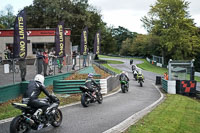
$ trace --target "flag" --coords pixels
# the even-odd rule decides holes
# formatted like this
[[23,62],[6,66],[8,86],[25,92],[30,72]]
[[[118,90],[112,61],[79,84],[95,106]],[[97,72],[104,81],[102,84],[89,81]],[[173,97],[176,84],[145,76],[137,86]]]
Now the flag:
[[98,31],[95,36],[94,45],[94,54],[100,54],[100,43],[101,35],[100,31]]
[[56,51],[56,55],[60,57],[66,56],[65,55],[65,45],[64,30],[64,21],[61,21],[58,25],[56,29],[55,36]]
[[22,10],[17,16],[15,20],[14,27],[14,36],[13,53],[13,57],[16,58],[22,58],[22,59],[26,58],[27,54],[27,36],[26,19],[26,14],[24,10]]
[[83,55],[87,55],[88,49],[87,51],[88,47],[87,49],[88,39],[88,29],[86,26],[82,32],[81,37],[81,50],[80,54]]

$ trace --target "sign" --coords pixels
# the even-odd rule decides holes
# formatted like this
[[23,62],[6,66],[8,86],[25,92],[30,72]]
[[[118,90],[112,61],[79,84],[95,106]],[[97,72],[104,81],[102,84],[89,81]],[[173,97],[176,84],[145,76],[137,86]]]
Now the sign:
[[81,49],[80,54],[83,55],[87,55],[88,50],[87,46],[88,42],[88,29],[86,26],[82,32],[81,37]]
[[[27,30],[27,36],[55,36],[55,30],[50,30],[48,29],[44,30],[40,29],[42,30]],[[14,36],[14,30],[0,30],[0,37],[10,37]],[[64,32],[65,37],[66,36],[70,36],[71,34],[71,30],[69,29],[65,29]]]
[[17,15],[14,25],[14,38],[13,53],[13,57],[16,58],[26,58],[27,52],[27,40],[26,25],[26,17],[25,17],[26,15],[24,10],[23,10]]
[[100,31],[96,33],[94,43],[94,54],[100,54],[100,40],[101,38]]
[[55,39],[56,49],[56,55],[60,57],[66,56],[65,55],[65,45],[64,30],[64,21],[61,21],[58,25],[56,29]]

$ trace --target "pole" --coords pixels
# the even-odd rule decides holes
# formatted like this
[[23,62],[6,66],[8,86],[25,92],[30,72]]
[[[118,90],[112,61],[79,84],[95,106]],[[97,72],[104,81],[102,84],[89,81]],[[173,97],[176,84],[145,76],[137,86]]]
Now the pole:
[[13,67],[12,65],[13,73],[13,84],[15,84],[15,67],[14,58],[12,59],[12,63]]
[[168,67],[169,75],[168,73],[169,77],[169,80],[172,80],[171,69],[171,65],[172,59],[170,59],[168,65],[169,69]]
[[54,62],[54,77],[55,75],[55,70],[56,58],[54,56],[53,60],[54,58],[53,64]]
[[81,55],[79,55],[79,71],[81,66],[80,65],[80,61]]
[[190,80],[194,80],[194,71],[195,73],[194,68],[194,63],[193,65],[194,61],[194,58],[191,62],[191,67]]
[[67,73],[69,71],[68,64],[68,56],[66,56],[66,61],[67,69]]

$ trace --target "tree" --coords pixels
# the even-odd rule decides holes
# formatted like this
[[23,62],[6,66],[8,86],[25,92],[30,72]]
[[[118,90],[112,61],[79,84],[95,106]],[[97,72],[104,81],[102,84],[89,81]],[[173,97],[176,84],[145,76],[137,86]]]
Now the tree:
[[[159,46],[162,52],[162,56],[164,56],[166,61],[171,58],[174,59],[179,60],[186,59],[190,59],[194,58],[197,53],[200,49],[200,41],[198,37],[197,36],[198,32],[198,28],[196,27],[187,10],[190,3],[183,0],[157,0],[155,4],[155,5],[151,6],[151,8],[148,14],[148,17],[146,16],[142,18],[142,22],[144,23],[144,27],[146,28],[148,32],[154,35],[159,37],[159,40],[161,45]],[[196,51],[194,51],[194,48],[196,48]]]
[[128,38],[135,38],[137,34],[136,32],[132,32],[127,29],[123,27],[119,26],[118,28],[113,28],[112,30],[112,34],[115,39],[117,42],[117,51],[119,52],[122,46],[121,46],[123,41],[124,41]]
[[[94,37],[96,33],[99,29],[102,33],[102,42],[103,40],[102,50],[104,50],[108,53],[107,49],[103,48],[105,43],[108,45],[114,45],[110,43],[115,42],[110,40],[114,39],[112,38],[111,38],[109,30],[106,29],[106,24],[102,21],[102,17],[100,13],[101,12],[97,10],[93,7],[88,4],[88,0],[34,0],[32,5],[25,7],[25,8],[27,12],[27,27],[32,28],[44,28],[48,27],[51,28],[55,28],[57,25],[59,21],[64,20],[65,22],[65,27],[71,28],[72,32],[71,33],[71,40],[73,45],[80,45],[81,33],[83,29],[87,26],[89,31],[88,38],[88,48],[92,51],[93,51],[93,47]],[[112,41],[110,42],[106,42],[108,41]],[[110,49],[109,52],[111,52]]]
[[7,5],[5,9],[5,12],[3,11],[0,12],[0,28],[8,29],[13,28],[14,28],[15,15],[14,17],[13,12],[13,7],[11,5]]

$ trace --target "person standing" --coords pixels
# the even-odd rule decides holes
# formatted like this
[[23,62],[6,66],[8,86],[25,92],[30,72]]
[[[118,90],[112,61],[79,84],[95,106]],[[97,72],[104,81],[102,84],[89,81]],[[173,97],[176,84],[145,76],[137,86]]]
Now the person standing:
[[59,56],[57,59],[58,69],[58,73],[62,73],[62,70],[61,72],[63,65],[63,57]]
[[55,51],[53,50],[52,49],[49,53],[49,63],[48,61],[49,65],[48,63],[49,67],[49,75],[53,75],[53,63],[56,57],[55,55]]
[[38,50],[36,55],[37,59],[37,74],[41,74],[42,72],[43,59],[43,55],[41,51],[42,50]]
[[83,67],[87,67],[86,63],[87,57],[87,56],[89,49],[87,49],[87,52],[83,54]]
[[5,60],[9,60],[10,58],[11,51],[9,49],[7,45],[6,48],[4,51],[4,56]]
[[47,73],[48,59],[48,49],[44,49],[46,50],[43,52],[43,62],[44,72],[44,76],[48,76]]
[[76,51],[73,51],[72,58],[73,65],[72,70],[75,70],[76,61],[76,57],[77,55]]
[[21,81],[25,81],[26,71],[26,59],[22,58],[23,59],[19,59],[19,66],[21,74]]

